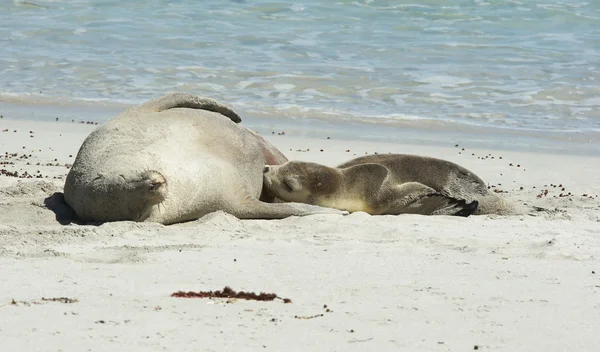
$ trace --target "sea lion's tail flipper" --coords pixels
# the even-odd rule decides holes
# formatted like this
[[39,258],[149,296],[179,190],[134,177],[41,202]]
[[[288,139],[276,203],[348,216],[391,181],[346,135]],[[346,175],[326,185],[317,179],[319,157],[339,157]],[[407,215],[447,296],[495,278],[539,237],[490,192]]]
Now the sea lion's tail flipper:
[[138,107],[132,108],[137,112],[159,112],[176,108],[185,108],[205,110],[219,113],[227,117],[236,123],[241,123],[241,117],[229,107],[213,99],[194,95],[186,93],[171,93],[147,102]]

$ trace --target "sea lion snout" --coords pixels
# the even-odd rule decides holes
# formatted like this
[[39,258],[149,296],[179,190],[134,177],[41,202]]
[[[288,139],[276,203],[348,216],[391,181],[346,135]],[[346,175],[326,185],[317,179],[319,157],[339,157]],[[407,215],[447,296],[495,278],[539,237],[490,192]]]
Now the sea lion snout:
[[282,166],[280,165],[265,165],[263,169],[263,174],[265,175],[270,174],[268,175],[273,175],[277,173],[278,173],[279,169]]
[[[273,168],[269,165],[265,165],[263,169],[263,184],[267,189],[272,188],[274,188],[274,183],[276,183],[274,175],[274,168]],[[274,195],[277,194],[272,191],[270,193]]]

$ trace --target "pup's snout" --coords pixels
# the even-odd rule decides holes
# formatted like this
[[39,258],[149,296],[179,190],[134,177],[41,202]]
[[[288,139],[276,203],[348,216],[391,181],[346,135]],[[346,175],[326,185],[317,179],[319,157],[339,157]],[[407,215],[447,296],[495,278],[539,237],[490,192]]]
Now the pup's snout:
[[267,173],[270,169],[270,166],[266,165],[265,166],[263,170],[263,173]]

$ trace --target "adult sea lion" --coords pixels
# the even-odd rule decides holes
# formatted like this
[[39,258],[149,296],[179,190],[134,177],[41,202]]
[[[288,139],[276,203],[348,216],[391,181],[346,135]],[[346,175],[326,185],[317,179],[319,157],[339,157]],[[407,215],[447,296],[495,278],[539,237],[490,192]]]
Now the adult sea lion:
[[282,218],[294,215],[306,215],[320,213],[344,214],[338,210],[302,204],[264,202],[272,199],[262,193],[262,171],[265,164],[280,164],[288,161],[283,154],[256,133],[236,123],[241,121],[240,116],[228,107],[214,100],[176,92],[127,110],[92,132],[83,143],[65,182],[64,198],[81,220],[99,222],[124,220],[147,221],[169,224],[197,219],[210,212],[221,210],[240,218]]
[[298,161],[290,161],[282,165],[266,165],[264,171],[264,186],[266,191],[285,201],[305,203],[334,208],[351,212],[362,211],[375,215],[407,213],[429,215],[451,215],[468,216],[475,213],[494,213],[502,210],[505,205],[501,199],[489,191],[485,183],[477,176],[465,168],[445,160],[421,156],[400,154],[363,156],[346,162],[334,168],[318,164]]

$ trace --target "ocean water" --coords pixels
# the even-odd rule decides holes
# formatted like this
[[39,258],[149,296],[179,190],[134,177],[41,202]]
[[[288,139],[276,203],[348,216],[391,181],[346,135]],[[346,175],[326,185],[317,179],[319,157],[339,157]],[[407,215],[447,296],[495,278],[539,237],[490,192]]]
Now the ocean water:
[[552,0],[330,0],[281,1],[251,0],[187,1],[181,0],[7,0],[0,2],[0,103],[54,101],[63,104],[93,102],[135,104],[176,90],[216,98],[245,113],[268,118],[286,118],[298,121],[363,122],[394,126],[427,124],[440,128],[482,128],[539,133],[585,135],[600,132],[600,1]]

